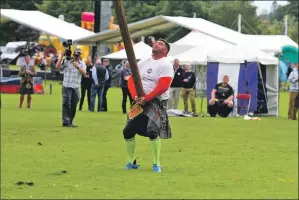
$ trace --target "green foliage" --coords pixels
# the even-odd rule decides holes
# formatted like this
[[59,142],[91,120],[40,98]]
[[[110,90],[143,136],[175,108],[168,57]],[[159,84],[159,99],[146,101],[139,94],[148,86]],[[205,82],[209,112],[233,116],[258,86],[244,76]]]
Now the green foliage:
[[62,14],[64,17],[65,21],[72,23],[74,23],[78,26],[81,26],[81,16],[82,12],[93,12],[93,2],[92,0],[80,1],[76,1],[62,0],[64,1],[59,0],[56,0],[52,1],[43,1],[43,3],[39,5],[36,5],[40,11],[44,12],[52,16],[57,17]]
[[223,2],[218,6],[213,7],[212,10],[213,15],[211,17],[211,21],[212,21],[220,25],[230,28],[234,30],[237,30],[237,19],[239,14],[241,14],[243,19],[251,26],[249,27],[244,23],[242,23],[242,33],[249,34],[255,34],[259,32],[258,28],[257,30],[259,20],[256,14],[256,7],[249,3],[245,1],[234,1],[234,2],[227,3],[229,2]]
[[[242,33],[249,34],[282,34],[284,16],[288,13],[289,19],[288,34],[294,41],[298,42],[298,1],[289,1],[289,4],[281,6],[274,2],[270,14],[264,13],[257,17],[256,8],[251,1],[205,1],[184,0],[180,1],[160,0],[125,0],[123,3],[128,24],[134,22],[160,15],[192,17],[195,12],[197,17],[208,20],[234,30],[237,30],[237,22],[238,14],[241,14],[244,20],[242,23]],[[25,3],[21,1],[16,1],[4,0],[1,6],[5,8],[32,10],[39,10],[55,17],[63,14],[66,21],[81,26],[81,16],[82,12],[94,12],[94,0],[79,1],[73,0],[55,0],[51,1],[41,0],[29,0]],[[1,41],[1,45],[5,44],[9,41],[20,40],[35,40],[37,33],[27,28],[27,29],[14,22],[9,22],[0,25],[1,30],[6,30],[0,32]],[[152,35],[156,38],[162,37],[169,38],[170,42],[174,42],[187,34],[190,30],[181,27],[170,30],[162,30]],[[115,16],[114,9],[112,14]],[[21,33],[26,32],[25,35]]]
[[[26,41],[32,41],[36,40],[36,36],[38,35],[38,31],[36,31],[12,21],[8,21],[8,22],[0,24],[0,36],[1,40],[0,41],[0,45],[4,45],[8,42],[13,41],[21,41],[19,40]],[[27,0],[25,4],[23,1],[19,1],[15,0],[16,1],[7,0],[5,0],[1,2],[1,9],[10,9],[31,10],[37,10],[37,5],[38,5],[43,1],[41,0]]]

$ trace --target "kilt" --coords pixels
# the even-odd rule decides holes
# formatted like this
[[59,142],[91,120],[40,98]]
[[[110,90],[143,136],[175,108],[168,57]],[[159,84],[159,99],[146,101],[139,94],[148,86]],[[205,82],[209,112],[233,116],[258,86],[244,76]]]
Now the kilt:
[[33,84],[31,83],[22,83],[20,86],[20,94],[23,95],[27,95],[34,94]]
[[[158,98],[155,99],[147,103],[143,107],[143,114],[155,123],[159,130],[159,137],[162,139],[168,139],[172,137],[172,134],[170,124],[168,119],[167,110],[167,100],[160,101]],[[138,117],[136,118],[131,120],[128,118],[127,124],[137,119]]]

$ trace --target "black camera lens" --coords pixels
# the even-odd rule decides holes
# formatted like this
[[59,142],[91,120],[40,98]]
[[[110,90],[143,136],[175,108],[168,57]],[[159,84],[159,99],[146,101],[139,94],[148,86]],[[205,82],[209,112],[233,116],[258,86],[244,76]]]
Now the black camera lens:
[[69,44],[65,41],[61,44],[65,47],[69,46],[67,45]]

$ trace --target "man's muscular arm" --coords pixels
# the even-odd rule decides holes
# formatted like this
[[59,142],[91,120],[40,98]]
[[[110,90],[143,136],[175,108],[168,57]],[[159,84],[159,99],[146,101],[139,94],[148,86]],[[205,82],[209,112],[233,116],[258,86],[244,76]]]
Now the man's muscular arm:
[[134,99],[135,100],[136,95],[137,97],[137,93],[135,87],[135,86],[132,75],[130,75],[127,83],[128,84],[128,88],[131,96],[133,100]]
[[150,101],[155,98],[160,96],[168,90],[172,81],[172,78],[170,77],[161,77],[158,82],[157,86],[156,87],[153,91],[146,95],[145,96],[144,98],[146,102]]

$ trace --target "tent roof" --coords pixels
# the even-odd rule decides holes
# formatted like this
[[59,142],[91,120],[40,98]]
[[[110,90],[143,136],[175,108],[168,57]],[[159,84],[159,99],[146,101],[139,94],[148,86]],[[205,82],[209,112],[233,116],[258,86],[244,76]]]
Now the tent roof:
[[[137,38],[143,36],[147,36],[160,31],[170,29],[175,27],[180,26],[187,28],[191,30],[195,30],[207,35],[211,36],[230,43],[235,44],[242,39],[243,34],[239,33],[235,31],[219,25],[200,18],[175,17],[165,16],[157,16],[151,18],[128,24],[128,29],[131,35],[131,39]],[[95,35],[82,38],[75,41],[76,43],[81,44],[85,44],[106,43],[114,43],[118,42],[122,40],[121,34],[119,28],[115,28],[117,29],[108,30],[97,33]]]
[[292,40],[292,39],[285,35],[248,35],[244,34],[245,38],[246,39],[239,43],[240,44],[245,44],[243,45],[253,46],[253,44],[255,48],[258,48],[266,52],[273,53],[273,52],[277,52],[278,53],[282,51],[282,47],[288,45],[293,46],[298,48],[298,44]]
[[209,44],[210,46],[214,46],[214,48],[217,48],[230,47],[232,44],[216,38],[205,34],[198,31],[191,31],[191,32],[179,40],[174,43],[177,44],[183,45],[182,44],[187,45],[185,44],[192,45],[196,45]]
[[201,64],[205,65],[207,62],[207,57],[209,53],[216,52],[220,50],[232,47],[232,45],[229,45],[225,47],[219,48],[210,45],[205,43],[202,43],[191,49],[183,53],[176,56],[177,60],[178,58],[181,64]]
[[[152,48],[143,42],[142,41],[138,43],[133,45],[133,47],[136,59],[139,60],[141,59],[150,57],[152,53]],[[102,57],[102,58],[115,59],[127,59],[127,55],[125,49],[123,49],[121,50],[113,53]]]
[[232,44],[216,38],[207,35],[197,31],[192,31],[184,37],[174,43],[177,44],[191,44],[195,45],[195,47],[184,52],[176,56],[180,61],[181,64],[193,63],[200,64],[206,64],[207,56],[209,52],[213,52],[219,50],[231,47],[233,46]]
[[245,59],[248,62],[259,62],[265,65],[276,65],[278,64],[278,60],[277,58],[266,53],[258,49],[249,46],[241,45],[237,45],[230,48],[223,49],[223,50],[211,53],[208,54],[207,61],[210,62],[232,63],[244,63]]
[[170,56],[175,57],[180,54],[191,49],[195,47],[196,46],[186,44],[182,44],[170,43],[170,50],[168,54],[168,58]]
[[27,11],[23,10],[5,9],[0,9],[1,17],[1,22],[4,22],[8,20],[11,20],[16,22],[22,24],[39,31],[44,32],[48,34],[53,35],[65,40],[70,39],[75,40],[80,38],[94,35],[95,33],[82,28],[75,25],[38,11]]

